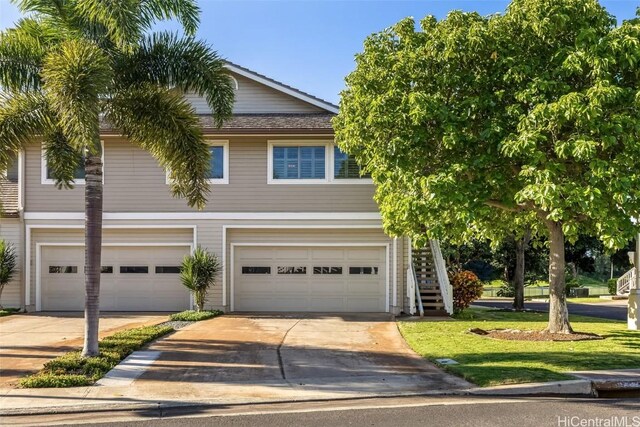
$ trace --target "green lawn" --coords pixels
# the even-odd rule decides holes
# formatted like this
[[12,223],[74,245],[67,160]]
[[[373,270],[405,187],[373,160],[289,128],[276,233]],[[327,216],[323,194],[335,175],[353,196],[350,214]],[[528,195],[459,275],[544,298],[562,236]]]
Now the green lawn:
[[7,316],[18,313],[21,310],[17,308],[2,308],[4,309],[0,309],[0,317]]
[[604,336],[604,340],[568,342],[537,342],[496,340],[468,333],[469,328],[495,329],[500,328],[512,328],[524,330],[542,330],[547,324],[547,313],[518,313],[481,309],[468,309],[455,320],[438,322],[430,321],[400,321],[398,327],[410,346],[419,354],[428,359],[449,358],[456,360],[460,364],[444,366],[446,370],[458,375],[480,386],[573,379],[565,372],[580,370],[638,368],[640,364],[640,334],[635,331],[627,331],[625,323],[578,316],[570,316],[575,331],[595,333]]

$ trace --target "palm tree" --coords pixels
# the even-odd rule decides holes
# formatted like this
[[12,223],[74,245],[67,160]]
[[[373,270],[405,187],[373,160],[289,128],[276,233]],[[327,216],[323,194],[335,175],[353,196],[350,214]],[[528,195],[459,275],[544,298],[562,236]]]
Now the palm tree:
[[[168,172],[174,196],[185,198],[190,206],[200,208],[204,206],[208,192],[209,151],[204,141],[198,118],[182,94],[188,90],[206,98],[218,126],[231,115],[234,96],[231,81],[224,68],[224,61],[206,44],[193,38],[199,22],[199,9],[194,0],[13,0],[25,16],[12,28],[0,33],[0,172],[7,169],[11,157],[34,139],[42,139],[48,165],[59,189],[72,187],[75,170],[85,164],[85,336],[83,356],[98,355],[99,290],[102,231],[102,149],[100,141],[101,121],[118,129],[133,143],[150,152]],[[180,22],[185,35],[150,32],[155,22],[170,19]]]

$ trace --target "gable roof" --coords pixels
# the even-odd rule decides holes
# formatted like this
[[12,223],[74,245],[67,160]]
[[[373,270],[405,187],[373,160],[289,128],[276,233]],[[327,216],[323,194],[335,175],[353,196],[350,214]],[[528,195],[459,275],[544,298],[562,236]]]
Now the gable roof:
[[242,76],[267,86],[308,103],[323,109],[330,113],[334,114],[338,114],[338,106],[322,99],[285,84],[246,68],[233,63],[229,61],[226,61],[226,68],[235,73]]

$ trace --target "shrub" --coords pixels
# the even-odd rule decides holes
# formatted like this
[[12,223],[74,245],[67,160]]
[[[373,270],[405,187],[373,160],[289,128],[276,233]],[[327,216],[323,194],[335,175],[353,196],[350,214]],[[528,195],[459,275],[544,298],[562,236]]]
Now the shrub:
[[497,296],[500,297],[509,297],[511,298],[515,297],[515,287],[513,283],[506,282],[505,281],[497,292]]
[[617,293],[617,279],[610,279],[607,281],[608,291],[610,295],[616,295]]
[[1,298],[2,292],[5,286],[11,281],[16,269],[17,257],[14,246],[1,238],[0,241],[0,309],[2,309]]
[[460,271],[450,275],[450,280],[453,290],[453,298],[454,312],[458,313],[470,306],[472,302],[481,297],[483,289],[482,283],[474,273],[470,271]]
[[215,280],[220,268],[220,264],[217,257],[213,254],[204,249],[197,247],[193,254],[185,257],[182,263],[181,272],[181,281],[184,286],[191,290],[194,296],[194,301],[197,307],[197,311],[203,311],[207,293],[209,288],[215,284]]
[[223,312],[218,310],[208,311],[200,311],[188,310],[170,315],[170,320],[175,321],[199,321],[209,319],[223,314]]
[[564,295],[568,296],[571,295],[571,289],[581,287],[580,283],[576,280],[574,280],[567,282],[565,285],[565,290],[566,294]]
[[21,380],[20,385],[25,388],[53,388],[72,387],[87,386],[91,384],[91,380],[83,375],[61,374],[56,374],[40,373],[35,375],[27,377]]
[[101,378],[131,353],[141,348],[146,344],[172,331],[173,327],[156,325],[137,328],[118,332],[101,340],[99,344],[100,354],[94,357],[83,358],[79,350],[69,352],[46,363],[41,371],[35,374],[24,378],[20,381],[20,385],[25,388],[66,387],[82,386],[89,385]]

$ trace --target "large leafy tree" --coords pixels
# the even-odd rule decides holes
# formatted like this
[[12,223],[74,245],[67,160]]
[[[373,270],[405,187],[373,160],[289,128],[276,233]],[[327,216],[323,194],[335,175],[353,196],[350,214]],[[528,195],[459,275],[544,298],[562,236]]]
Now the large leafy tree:
[[620,24],[594,0],[513,0],[504,14],[484,17],[474,13],[453,12],[440,22],[431,16],[422,20],[418,31],[412,19],[403,20],[391,28],[366,38],[363,52],[356,56],[357,69],[347,77],[347,88],[342,94],[340,112],[335,121],[337,143],[365,166],[377,184],[376,197],[388,233],[409,235],[419,243],[428,238],[467,239],[478,223],[485,233],[494,228],[518,229],[509,218],[527,215],[534,228],[542,227],[549,243],[550,313],[547,331],[571,333],[564,286],[565,255],[564,244],[583,234],[596,236],[608,247],[623,246],[639,228],[630,220],[640,212],[640,78],[640,18]]
[[[13,155],[34,139],[43,141],[48,165],[59,187],[71,187],[76,169],[85,167],[85,277],[86,291],[85,314],[86,323],[83,356],[98,355],[99,290],[102,231],[102,149],[100,141],[101,121],[118,129],[133,143],[150,152],[169,173],[173,195],[185,198],[190,206],[203,208],[208,192],[209,153],[196,115],[182,95],[186,90],[205,96],[218,125],[231,114],[234,94],[230,78],[224,71],[224,63],[210,46],[193,38],[199,22],[199,10],[194,0],[14,0],[25,17],[12,28],[0,33],[0,172],[6,170]],[[185,35],[151,32],[154,22],[171,18],[181,24]]]

